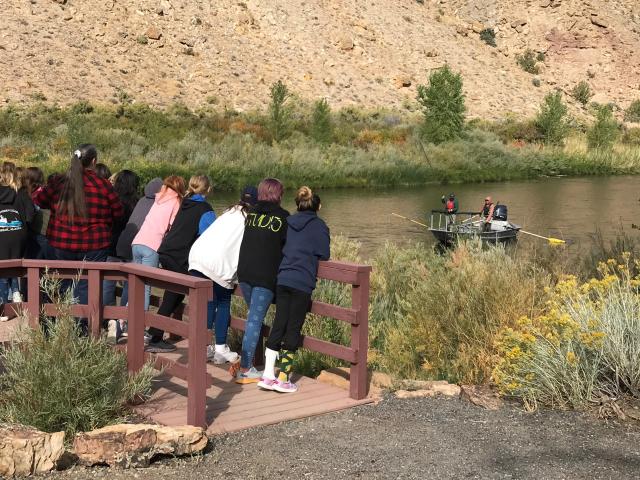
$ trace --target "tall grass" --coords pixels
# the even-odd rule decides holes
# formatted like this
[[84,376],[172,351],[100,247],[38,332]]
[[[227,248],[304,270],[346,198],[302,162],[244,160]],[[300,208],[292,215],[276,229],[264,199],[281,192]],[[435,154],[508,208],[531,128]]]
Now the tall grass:
[[112,171],[127,167],[136,171],[145,179],[175,173],[187,176],[196,171],[203,171],[212,177],[217,189],[233,189],[268,176],[276,176],[288,184],[309,183],[318,187],[389,186],[441,182],[496,181],[560,174],[577,175],[635,173],[640,172],[640,152],[631,146],[616,146],[613,151],[587,151],[583,147],[541,147],[535,144],[507,145],[511,130],[497,130],[475,123],[467,128],[460,139],[435,145],[422,142],[418,133],[420,119],[385,111],[365,112],[347,108],[330,114],[332,136],[329,145],[317,142],[312,108],[291,103],[292,128],[289,137],[271,145],[270,118],[261,112],[218,112],[208,109],[193,112],[179,105],[162,112],[142,105],[126,103],[114,108],[75,105],[64,109],[39,105],[26,109],[7,107],[0,109],[0,159],[9,159],[21,164],[39,165],[48,173],[67,169],[69,153],[78,143],[91,142],[97,145],[101,161],[108,163]]

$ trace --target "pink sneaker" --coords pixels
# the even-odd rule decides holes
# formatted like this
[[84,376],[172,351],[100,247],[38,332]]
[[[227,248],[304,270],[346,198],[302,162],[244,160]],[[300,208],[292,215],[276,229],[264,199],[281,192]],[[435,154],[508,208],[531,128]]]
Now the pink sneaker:
[[294,393],[298,390],[298,386],[295,384],[289,381],[284,382],[279,380],[276,380],[274,384],[272,389],[278,392],[283,393]]
[[262,377],[260,381],[257,385],[261,389],[273,391],[276,383],[277,383],[277,379],[271,379],[264,377]]

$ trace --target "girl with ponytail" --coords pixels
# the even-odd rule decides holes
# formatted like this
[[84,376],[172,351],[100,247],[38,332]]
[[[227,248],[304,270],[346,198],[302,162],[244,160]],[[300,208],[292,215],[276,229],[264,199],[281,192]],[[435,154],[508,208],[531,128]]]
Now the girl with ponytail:
[[[97,151],[95,146],[90,144],[82,144],[73,152],[69,169],[64,175],[54,177],[34,195],[34,201],[41,209],[50,209],[50,217],[46,235],[56,260],[85,261],[106,261],[107,256],[112,237],[112,225],[123,216],[123,207],[110,182],[106,179],[98,177],[93,169],[97,161]],[[77,283],[74,294],[81,304],[87,304],[87,281],[83,280]]]
[[[309,187],[303,186],[298,190],[295,200],[298,212],[287,219],[288,228],[287,237],[277,278],[275,319],[268,339],[265,354],[265,369],[258,387],[267,390],[273,390],[284,393],[294,393],[299,388],[290,380],[295,352],[301,344],[301,331],[307,313],[311,304],[311,294],[315,288],[319,260],[328,260],[330,255],[330,237],[329,230],[324,221],[318,217],[317,213],[321,206],[320,197],[314,194]],[[278,359],[280,371],[277,378],[275,374],[275,366]]]

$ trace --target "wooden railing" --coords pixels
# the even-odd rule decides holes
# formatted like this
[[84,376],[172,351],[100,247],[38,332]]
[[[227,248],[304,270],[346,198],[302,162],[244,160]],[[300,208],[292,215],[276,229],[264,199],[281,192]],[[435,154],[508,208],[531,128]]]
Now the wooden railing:
[[[128,320],[127,360],[129,371],[137,371],[148,361],[153,361],[156,367],[165,369],[168,373],[186,381],[188,389],[187,422],[192,425],[206,426],[206,391],[213,381],[206,369],[207,319],[207,303],[212,297],[212,284],[210,280],[130,263],[118,263],[22,260],[0,261],[0,278],[27,277],[28,300],[23,304],[7,304],[4,309],[13,310],[24,307],[31,327],[38,328],[40,315],[57,316],[56,305],[43,301],[43,295],[32,294],[40,291],[40,280],[46,268],[49,275],[62,279],[80,279],[88,281],[88,300],[86,305],[74,304],[71,311],[73,315],[87,318],[91,335],[100,335],[104,317]],[[351,342],[349,346],[339,345],[309,336],[303,337],[303,348],[343,360],[351,364],[350,396],[355,399],[363,399],[367,394],[368,308],[370,267],[351,263],[329,261],[320,263],[318,277],[352,285],[352,299],[350,308],[314,301],[311,309],[312,313],[346,322],[351,325]],[[146,354],[144,350],[144,330],[149,327],[156,327],[188,340],[187,363],[178,362],[159,355]],[[144,309],[145,285],[186,295],[188,305],[180,309],[172,319]],[[129,296],[128,306],[104,306],[102,302],[103,280],[128,281]],[[243,331],[247,320],[232,317],[231,327]],[[262,329],[262,336],[268,336],[269,326]],[[157,305],[159,299],[154,298],[152,303]]]

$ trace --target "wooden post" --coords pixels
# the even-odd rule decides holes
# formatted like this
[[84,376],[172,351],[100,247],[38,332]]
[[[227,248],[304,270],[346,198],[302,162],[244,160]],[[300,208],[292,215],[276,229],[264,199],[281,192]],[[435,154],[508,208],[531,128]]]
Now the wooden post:
[[369,288],[370,282],[369,271],[358,272],[358,285],[353,285],[352,292],[352,308],[357,311],[356,317],[357,323],[352,325],[351,334],[351,348],[357,352],[357,362],[351,364],[350,373],[350,397],[357,400],[365,398],[367,394],[368,380],[367,362],[368,350],[368,316]]
[[206,366],[207,360],[206,354],[207,340],[207,305],[210,294],[211,287],[191,288],[189,292],[189,319],[188,378],[187,377],[188,389],[187,424],[206,428],[207,424],[206,417],[206,400],[207,378]]
[[89,329],[90,333],[95,337],[99,337],[103,320],[102,297],[103,297],[102,274],[101,270],[88,270],[88,305],[89,315],[88,313]]
[[135,274],[130,273],[128,282],[129,286],[128,315],[128,327],[127,354],[128,368],[130,372],[135,372],[141,369],[144,364],[144,347],[145,316],[146,314],[144,306],[145,300],[145,285],[142,279]]
[[40,269],[36,267],[29,267],[27,270],[27,288],[30,293],[26,304],[27,308],[30,328],[39,328],[39,324],[41,305],[40,282]]

